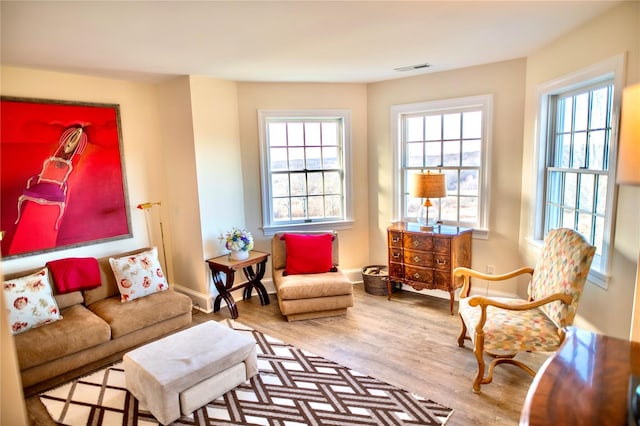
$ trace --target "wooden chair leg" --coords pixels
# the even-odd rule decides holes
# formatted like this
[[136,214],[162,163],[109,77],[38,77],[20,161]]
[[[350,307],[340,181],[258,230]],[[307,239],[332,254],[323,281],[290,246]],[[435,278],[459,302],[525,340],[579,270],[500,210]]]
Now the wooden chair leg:
[[457,339],[459,347],[463,347],[464,345],[464,341],[466,337],[467,332],[467,328],[462,316],[460,316],[461,326],[461,331]]
[[475,336],[474,347],[474,354],[476,357],[478,365],[478,370],[475,378],[473,384],[473,393],[480,393],[481,384],[484,382],[483,380],[485,368],[485,364],[483,354],[484,338],[484,334],[476,332]]

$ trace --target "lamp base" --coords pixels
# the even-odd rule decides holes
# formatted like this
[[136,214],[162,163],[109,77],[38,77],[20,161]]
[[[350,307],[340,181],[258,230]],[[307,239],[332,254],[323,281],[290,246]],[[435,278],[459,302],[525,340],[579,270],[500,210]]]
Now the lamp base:
[[429,206],[425,201],[425,204],[421,205],[418,211],[417,221],[421,229],[428,230],[432,230],[435,225],[437,225],[438,219],[437,214],[437,210],[429,202]]

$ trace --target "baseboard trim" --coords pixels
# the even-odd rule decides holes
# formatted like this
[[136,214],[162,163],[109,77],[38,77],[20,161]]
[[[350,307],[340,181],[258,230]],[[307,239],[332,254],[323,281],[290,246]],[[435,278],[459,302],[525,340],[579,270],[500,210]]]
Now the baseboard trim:
[[188,296],[192,299],[193,308],[205,313],[213,313],[213,302],[214,300],[211,295],[202,293],[178,284],[172,284],[171,286],[174,290],[184,294]]
[[[217,290],[213,289],[212,294],[207,294],[199,292],[179,284],[172,284],[171,286],[174,290],[187,295],[192,299],[194,309],[196,309],[205,313],[212,313],[215,299],[217,295]],[[363,283],[361,269],[348,269],[342,271],[353,284]],[[276,293],[272,278],[268,277],[261,280],[268,294],[274,294]],[[242,300],[242,289],[231,292],[235,300]],[[226,302],[222,301],[221,306],[222,307],[226,306]]]

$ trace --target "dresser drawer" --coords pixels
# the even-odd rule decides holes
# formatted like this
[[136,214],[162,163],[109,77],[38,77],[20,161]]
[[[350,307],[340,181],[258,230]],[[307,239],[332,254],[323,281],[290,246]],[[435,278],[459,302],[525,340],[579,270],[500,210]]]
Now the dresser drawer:
[[451,277],[450,273],[437,270],[433,271],[433,283],[435,288],[446,291],[450,291],[451,287]]
[[404,279],[404,265],[401,263],[390,262],[389,265],[389,278],[393,280],[394,278],[400,280]]
[[428,268],[410,266],[405,264],[404,271],[404,275],[406,279],[427,284],[431,285],[433,282],[433,270]]
[[402,247],[403,241],[402,232],[394,231],[389,231],[388,234],[388,241],[389,247]]
[[419,251],[415,250],[405,249],[403,258],[405,264],[412,266],[433,267],[433,254],[430,252]]
[[449,255],[440,254],[438,253],[434,253],[433,256],[433,260],[432,264],[434,268],[444,270],[450,271],[451,269],[451,259]]
[[438,253],[449,254],[451,249],[451,239],[447,238],[435,237],[433,239],[433,251],[437,252]]
[[400,263],[404,261],[403,252],[402,248],[393,247],[389,247],[389,261],[392,262],[398,262]]
[[433,239],[431,235],[409,233],[405,233],[403,239],[403,247],[406,249],[410,249],[426,251],[433,251]]

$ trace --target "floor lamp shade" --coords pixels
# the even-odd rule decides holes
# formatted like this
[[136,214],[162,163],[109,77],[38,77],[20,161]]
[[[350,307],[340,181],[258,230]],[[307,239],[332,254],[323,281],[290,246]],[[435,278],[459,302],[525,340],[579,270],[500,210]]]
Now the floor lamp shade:
[[431,227],[438,221],[437,213],[432,204],[430,198],[441,198],[446,196],[446,178],[444,174],[427,172],[412,175],[410,190],[410,194],[414,197],[426,199],[418,211],[417,221],[422,226]]
[[635,84],[624,89],[622,97],[621,117],[619,137],[619,147],[617,171],[617,181],[619,184],[640,185],[640,84]]
[[[619,137],[617,175],[617,183],[627,185],[640,185],[640,84],[635,84],[624,89],[622,97],[621,117]],[[640,252],[638,258],[638,263],[636,267],[636,277],[634,301],[630,336],[630,340],[640,342]]]

